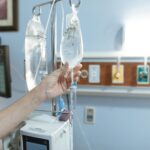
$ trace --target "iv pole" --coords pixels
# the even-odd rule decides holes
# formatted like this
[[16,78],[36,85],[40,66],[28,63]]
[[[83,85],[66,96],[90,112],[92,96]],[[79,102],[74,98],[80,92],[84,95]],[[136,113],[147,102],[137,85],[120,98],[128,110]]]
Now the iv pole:
[[[55,21],[56,17],[55,19],[56,15],[56,3],[62,0],[55,0],[55,1],[52,12],[51,17],[50,24],[51,22],[51,30],[50,28],[51,32],[51,53],[52,51],[51,61],[50,65],[51,71],[55,70],[57,66],[55,65],[57,65],[56,62],[56,54],[55,56],[56,48],[56,43],[57,45],[56,41],[57,43],[56,38],[56,19]],[[53,4],[53,0],[46,2],[35,5],[32,10],[33,13],[36,13],[36,9],[38,8],[40,12],[40,8],[46,5]],[[56,101],[53,97],[52,102],[51,109],[53,117],[54,115],[55,117],[56,107]]]
[[[56,3],[62,0],[55,0],[55,2],[53,8],[51,16],[51,21],[50,19],[51,23],[51,50],[52,52],[50,68],[51,68],[51,71],[53,71],[57,68],[56,53],[55,55],[56,49],[57,39],[56,32],[57,28],[56,30]],[[52,4],[53,4],[53,2],[54,0],[51,0],[49,1],[35,5],[32,9],[32,13],[34,14],[38,13],[36,11],[37,7],[40,15],[40,8],[47,5]],[[53,97],[52,102],[51,109],[53,117],[54,115],[55,117],[56,107],[56,101]],[[80,6],[81,0],[78,0],[78,2],[75,6],[77,9]],[[70,7],[72,7],[72,0],[69,0]]]
[[[52,53],[51,62],[51,71],[55,70],[57,67],[56,54],[55,54],[57,46],[56,47],[57,43],[56,28],[56,3],[62,0],[55,0],[55,3],[54,3],[52,12],[51,17],[51,21],[50,19],[51,23],[51,49]],[[39,9],[39,13],[40,13],[40,9],[41,7],[49,4],[53,4],[54,0],[52,0],[50,1],[36,5],[33,7],[32,11],[35,15],[36,11],[37,7]],[[52,115],[54,116],[57,114],[54,112],[58,111],[56,109],[56,101],[53,97],[51,107]],[[70,150],[73,150],[73,134],[72,132],[72,134],[71,139],[70,146]],[[75,6],[77,9],[80,5],[80,0],[78,0],[78,2]],[[69,0],[70,7],[72,7],[72,0]],[[73,129],[72,127],[71,133],[72,131],[73,132]]]

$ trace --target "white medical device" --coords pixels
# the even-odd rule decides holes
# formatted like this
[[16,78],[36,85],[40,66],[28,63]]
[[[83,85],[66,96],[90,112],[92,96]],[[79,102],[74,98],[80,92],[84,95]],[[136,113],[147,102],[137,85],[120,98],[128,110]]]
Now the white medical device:
[[20,129],[21,139],[21,150],[58,150],[62,149],[66,150],[70,150],[70,133],[71,129],[69,128],[71,127],[69,121],[65,122],[61,122],[56,119],[55,117],[50,116],[43,114],[45,115],[42,115],[34,117],[26,122],[26,125]]

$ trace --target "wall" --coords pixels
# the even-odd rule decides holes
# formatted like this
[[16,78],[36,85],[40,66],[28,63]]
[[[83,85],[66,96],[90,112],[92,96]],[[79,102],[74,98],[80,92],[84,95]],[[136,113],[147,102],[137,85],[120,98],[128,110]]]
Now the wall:
[[[75,150],[135,150],[139,150],[143,149],[146,150],[150,149],[149,139],[150,137],[150,122],[149,118],[150,114],[150,103],[149,98],[140,97],[142,98],[126,96],[128,97],[110,96],[82,96],[78,98],[77,113],[77,116],[75,115],[75,139],[74,137],[75,145],[74,143]],[[141,16],[146,13],[150,14],[149,9],[150,1],[142,0],[125,0],[115,0],[111,1],[107,0],[91,1],[83,0],[79,12],[81,20],[82,29],[84,42],[84,45],[86,52],[94,53],[96,52],[100,53],[101,52],[116,51],[115,46],[115,37],[116,33],[120,27],[127,20],[135,16],[136,17]],[[96,111],[95,125],[84,124],[84,110],[86,106],[91,106],[95,107]],[[90,149],[87,143],[88,140],[90,147]],[[76,119],[78,115],[78,120]]]
[[[102,97],[94,96],[96,97],[90,96],[92,97],[80,97],[78,102],[77,111],[77,115],[75,115],[75,126],[74,131],[75,150],[89,150],[87,144],[87,140],[92,150],[135,150],[133,149],[140,150],[142,149],[147,150],[150,148],[149,140],[150,136],[150,123],[149,119],[150,111],[150,103],[149,98],[145,98],[114,97],[104,96],[106,97],[100,96]],[[95,124],[92,125],[84,123],[84,108],[87,106],[92,106],[96,108],[96,113]]]
[[[39,0],[35,2],[34,0],[28,1],[22,1],[18,0],[18,17],[19,27],[18,31],[14,32],[0,32],[0,36],[2,39],[2,44],[5,45],[9,45],[10,53],[11,74],[12,84],[12,97],[7,99],[5,98],[0,97],[1,104],[0,107],[1,108],[5,107],[14,102],[19,98],[24,95],[27,91],[26,82],[25,83],[24,72],[24,59],[25,57],[24,48],[25,32],[27,24],[29,20],[32,16],[32,7],[36,4],[43,1],[41,1]],[[48,10],[50,9],[46,9],[46,11],[43,11],[42,20],[42,22],[45,26],[46,24],[46,20],[48,16]],[[52,56],[51,55],[50,46],[50,37],[48,34],[47,37],[48,45],[47,43],[48,55]],[[44,109],[49,109],[50,102],[45,102],[48,103],[47,108]],[[50,32],[49,29],[48,32],[49,33]],[[45,103],[44,106],[45,108]]]
[[[149,118],[150,114],[150,103],[149,98],[128,97],[110,96],[79,96],[78,101],[76,113],[79,119],[80,124],[79,125],[75,114],[74,129],[75,130],[74,137],[74,150],[88,150],[88,145],[85,140],[86,139],[91,147],[91,150],[140,150],[142,149],[146,150],[150,149],[150,145],[149,141],[150,137],[150,122]],[[115,51],[114,46],[114,39],[117,29],[123,24],[125,19],[128,18],[129,14],[138,14],[141,12],[149,12],[148,7],[150,4],[149,0],[112,0],[114,1],[106,0],[98,0],[92,1],[82,0],[81,6],[79,12],[83,34],[85,53],[90,52],[95,53],[103,51]],[[36,3],[41,2],[38,0],[36,2],[33,0],[27,1],[19,0],[19,32],[0,32],[0,36],[2,37],[2,44],[8,44],[10,48],[11,69],[12,81],[12,96],[10,99],[0,98],[1,102],[0,108],[7,106],[12,103],[20,97],[25,94],[26,88],[24,78],[24,69],[23,65],[24,59],[24,38],[27,21],[31,18],[31,14],[32,6]],[[84,118],[84,110],[85,106],[92,106],[96,108],[96,116],[94,125],[88,125],[83,122]],[[49,107],[49,103],[45,106]]]
[[111,1],[107,0],[96,0],[94,1],[82,0],[81,6],[79,9],[79,15],[81,19],[81,23],[83,35],[84,45],[86,51],[91,52],[89,51],[96,52],[101,52],[116,51],[115,42],[115,38],[116,34],[120,27],[126,23],[129,19],[133,18],[142,17],[142,19],[144,15],[150,14],[149,5],[150,5],[150,1],[146,0],[131,0],[133,1],[128,0],[124,1],[125,0],[115,0]]

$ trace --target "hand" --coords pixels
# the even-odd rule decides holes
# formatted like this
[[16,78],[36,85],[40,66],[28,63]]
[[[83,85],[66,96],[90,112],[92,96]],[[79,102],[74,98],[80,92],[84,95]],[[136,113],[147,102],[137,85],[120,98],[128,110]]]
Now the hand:
[[[46,77],[45,78],[42,82],[42,84],[44,84],[47,96],[47,98],[50,98],[58,96],[62,94],[67,90],[70,85],[71,81],[71,72],[70,72],[68,64],[66,64],[59,69],[55,71],[51,74]],[[77,81],[78,81],[80,74],[81,73],[80,70],[82,66],[80,63],[79,65],[77,65],[74,69],[74,80]]]

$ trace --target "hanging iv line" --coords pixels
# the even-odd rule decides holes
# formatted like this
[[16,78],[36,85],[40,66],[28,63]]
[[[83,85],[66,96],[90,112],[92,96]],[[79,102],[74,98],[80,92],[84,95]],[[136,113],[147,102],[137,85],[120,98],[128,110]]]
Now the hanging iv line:
[[52,0],[50,1],[49,1],[35,5],[32,9],[32,13],[33,15],[37,13],[36,11],[38,9],[39,12],[38,13],[40,13],[41,7],[45,6],[49,4],[57,3],[58,2],[62,0]]
[[115,71],[117,71],[115,75],[115,76],[118,80],[120,77],[120,69],[121,57],[119,55],[117,58],[117,70]]
[[144,57],[144,73],[148,74],[146,73],[148,73],[147,70],[148,62],[148,58],[146,57]]

